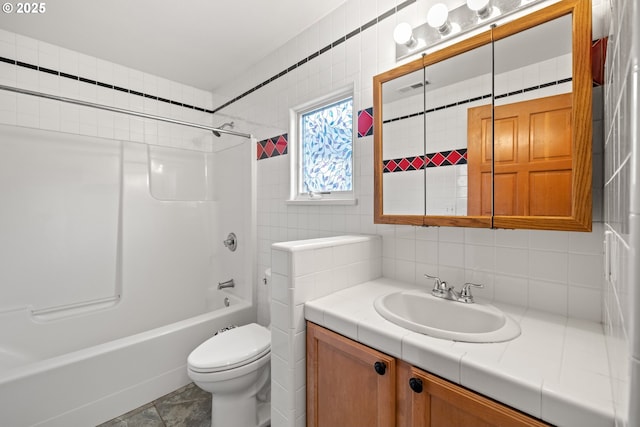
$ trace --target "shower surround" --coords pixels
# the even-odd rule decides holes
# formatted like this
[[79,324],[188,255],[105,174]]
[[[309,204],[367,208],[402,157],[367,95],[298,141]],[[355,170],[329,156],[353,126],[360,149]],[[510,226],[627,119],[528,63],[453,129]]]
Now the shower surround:
[[[1,251],[0,288],[0,423],[4,425],[96,425],[187,384],[186,355],[221,327],[255,321],[254,287],[255,231],[255,140],[224,134],[217,138],[207,131],[0,90],[0,187],[4,200],[0,214]],[[0,84],[211,126],[212,94],[0,29]],[[229,252],[221,242],[232,230],[238,237],[238,250]],[[233,278],[237,287],[219,293],[217,283]],[[220,185],[235,175],[234,185]],[[230,299],[231,307],[224,307],[224,297]]]

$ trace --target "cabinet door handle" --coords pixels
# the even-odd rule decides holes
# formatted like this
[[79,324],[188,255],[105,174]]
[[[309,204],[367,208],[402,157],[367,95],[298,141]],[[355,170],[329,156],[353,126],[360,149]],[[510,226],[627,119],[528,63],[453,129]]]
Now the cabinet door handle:
[[421,379],[417,378],[410,378],[409,381],[410,388],[415,392],[420,394],[423,390],[423,384]]
[[386,367],[385,363],[379,361],[374,363],[374,368],[377,374],[378,373],[380,375],[384,375],[386,371]]

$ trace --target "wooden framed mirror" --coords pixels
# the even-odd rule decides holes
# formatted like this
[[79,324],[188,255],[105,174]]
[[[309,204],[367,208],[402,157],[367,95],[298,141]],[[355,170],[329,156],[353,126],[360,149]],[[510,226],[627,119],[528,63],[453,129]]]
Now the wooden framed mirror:
[[571,0],[557,3],[486,31],[374,77],[374,223],[397,224],[591,231],[592,124],[591,117],[591,13],[589,1]]

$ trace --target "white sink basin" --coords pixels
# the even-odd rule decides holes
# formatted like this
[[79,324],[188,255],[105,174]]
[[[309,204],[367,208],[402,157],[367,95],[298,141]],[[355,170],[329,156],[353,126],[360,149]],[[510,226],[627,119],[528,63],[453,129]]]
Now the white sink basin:
[[519,325],[499,309],[490,305],[474,303],[470,304],[462,303],[435,297],[424,291],[400,291],[378,297],[374,303],[375,310],[387,320],[412,331],[440,338],[456,341],[485,343],[507,341],[520,336],[520,329]]

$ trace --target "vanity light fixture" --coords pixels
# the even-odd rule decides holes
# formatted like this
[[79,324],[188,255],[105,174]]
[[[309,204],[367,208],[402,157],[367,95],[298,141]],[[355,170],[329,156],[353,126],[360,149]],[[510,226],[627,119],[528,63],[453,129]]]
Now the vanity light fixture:
[[446,5],[442,3],[437,3],[429,9],[427,16],[427,21],[430,26],[435,29],[443,36],[450,34],[452,30],[452,26],[449,20],[449,11]]
[[493,12],[493,8],[491,0],[467,0],[467,6],[471,11],[475,12],[479,19],[486,19],[491,16]]
[[406,46],[408,48],[413,48],[417,46],[418,42],[413,35],[413,31],[410,24],[403,22],[397,25],[394,30],[393,34],[394,40],[397,44]]
[[512,14],[542,3],[547,0],[467,0],[460,5],[450,10],[441,0],[429,9],[427,15],[427,22],[414,28],[405,22],[397,25],[393,34],[396,46],[396,60],[398,61],[423,52],[427,49],[445,41],[449,40],[482,27],[488,28],[491,24]]

